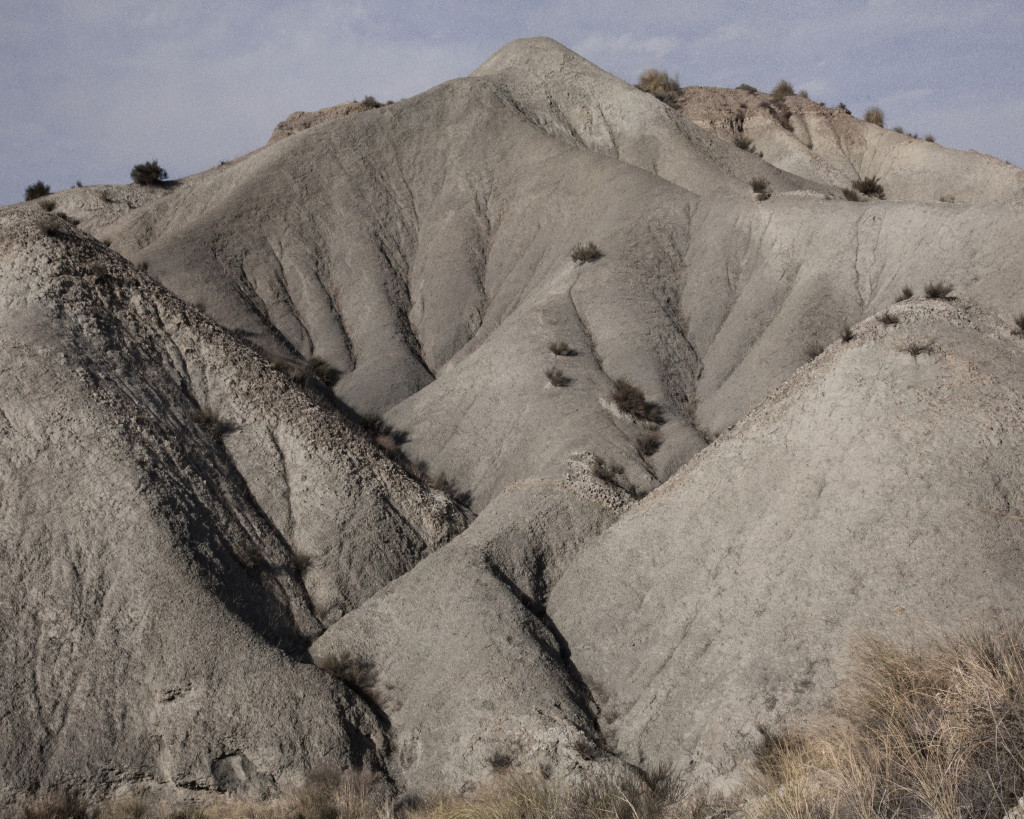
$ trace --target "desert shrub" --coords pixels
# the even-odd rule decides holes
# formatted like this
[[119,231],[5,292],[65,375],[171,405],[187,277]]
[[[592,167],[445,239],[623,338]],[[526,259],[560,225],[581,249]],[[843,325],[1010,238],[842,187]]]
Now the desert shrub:
[[884,189],[877,177],[862,177],[852,183],[852,187],[857,191],[865,195],[880,199],[885,199],[885,194]]
[[1018,314],[1014,319],[1015,326],[1014,333],[1018,335],[1024,335],[1024,314]]
[[793,86],[787,80],[780,80],[772,90],[771,95],[775,102],[782,102],[786,97],[794,94]]
[[512,767],[514,760],[512,755],[506,750],[501,751],[494,751],[488,756],[487,761],[492,770],[497,771],[506,771]]
[[931,143],[935,143],[935,141],[936,141],[934,136],[930,134],[929,134],[924,137],[924,141]]
[[949,299],[953,290],[953,285],[941,281],[928,283],[925,287],[924,291],[926,298],[933,299]]
[[846,113],[849,113],[849,108],[843,102],[839,102],[837,106],[837,109]]
[[860,195],[854,190],[850,188],[843,188],[842,192],[847,200],[857,202],[861,201]]
[[756,177],[750,180],[750,185],[753,192],[758,193],[768,192],[769,184],[767,180],[761,177]]
[[366,108],[371,108],[375,109],[383,106],[371,95],[367,95],[361,100],[360,104]]
[[749,151],[753,145],[753,141],[743,135],[737,135],[733,140],[735,146],[745,151]]
[[595,456],[591,469],[591,473],[598,479],[607,483],[615,483],[616,477],[624,473],[624,468],[619,464],[607,461],[599,456]]
[[563,387],[568,385],[571,380],[561,369],[554,367],[550,367],[545,372],[548,382],[555,387]]
[[653,68],[649,68],[641,73],[636,87],[663,100],[670,98],[677,92],[681,90],[677,77],[671,77],[664,71]]
[[377,675],[372,663],[367,660],[362,659],[347,651],[342,651],[337,654],[322,661],[319,666],[336,678],[341,680],[364,699],[374,705],[380,705],[375,687],[377,683]]
[[894,126],[892,129],[893,132],[900,134],[905,134],[905,129],[901,126]]
[[50,194],[50,187],[40,180],[28,186],[25,190],[25,201],[29,201],[37,199]]
[[89,806],[76,790],[64,790],[36,797],[22,808],[21,819],[87,819],[89,812]]
[[864,120],[869,123],[880,127],[884,127],[884,113],[878,106],[872,106],[867,109],[864,116]]
[[577,244],[572,250],[570,255],[573,261],[580,263],[585,263],[595,261],[601,258],[603,254],[601,252],[593,242]]
[[897,297],[896,301],[899,302],[905,301],[913,297],[913,290],[908,286],[903,286],[898,297]]
[[311,375],[319,380],[321,383],[330,388],[336,385],[340,377],[340,373],[321,357],[313,356],[306,362],[306,366]]
[[41,226],[41,230],[44,236],[52,238],[58,238],[66,236],[66,234],[56,222],[48,221]]
[[55,209],[56,203],[53,199],[44,199],[39,202],[39,206],[46,212],[51,212]]
[[643,457],[648,457],[656,453],[661,447],[663,440],[661,434],[656,431],[646,432],[639,434],[635,441],[636,451]]
[[912,357],[916,357],[924,353],[930,352],[932,348],[929,343],[914,342],[910,342],[903,348],[904,352],[909,353]]
[[613,388],[609,397],[619,411],[629,415],[639,420],[661,423],[662,417],[660,409],[657,405],[647,401],[642,391],[628,381],[620,378],[613,381]]
[[554,341],[549,344],[548,348],[550,352],[557,356],[571,356],[575,355],[575,351],[564,341]]
[[807,360],[810,361],[814,360],[824,352],[824,346],[816,342],[811,342],[804,347],[804,354]]
[[885,817],[1000,819],[1015,806],[1024,786],[1024,624],[1015,623],[996,628],[975,628],[962,635],[915,642],[900,642],[874,637],[862,637],[854,648],[851,667],[840,686],[834,708],[824,718],[774,737],[758,755],[754,788],[758,798],[748,803],[751,817]]
[[[366,770],[349,770],[330,765],[324,765],[309,772],[300,788],[296,790],[292,800],[294,804],[286,815],[298,819],[363,819],[388,815],[388,789],[381,776]],[[285,814],[267,812],[267,819]]]
[[802,98],[809,99],[809,92],[805,89],[801,89],[798,93]]
[[131,178],[134,183],[141,185],[156,185],[167,178],[167,172],[160,166],[156,160],[153,160],[148,162],[135,165],[131,171]]
[[899,320],[896,316],[888,312],[885,312],[878,316],[878,321],[885,326],[892,326],[898,324]]
[[771,198],[771,191],[763,191],[756,194],[756,200],[761,202],[766,201]]
[[757,88],[747,83],[742,83],[737,86],[737,90],[741,90],[750,93],[758,93]]
[[234,429],[233,425],[220,417],[214,410],[209,407],[204,405],[190,410],[190,416],[191,420],[204,430],[213,438],[219,440],[221,437]]
[[845,343],[849,342],[855,338],[855,335],[851,327],[847,323],[843,328],[840,334],[841,341]]

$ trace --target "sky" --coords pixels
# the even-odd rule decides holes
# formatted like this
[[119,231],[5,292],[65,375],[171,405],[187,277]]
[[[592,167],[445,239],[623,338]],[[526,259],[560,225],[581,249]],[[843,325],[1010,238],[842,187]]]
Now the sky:
[[173,179],[195,173],[262,146],[278,122],[296,110],[310,111],[370,95],[382,101],[410,97],[444,81],[468,74],[505,43],[520,36],[550,36],[621,79],[634,82],[643,69],[654,66],[678,77],[681,84],[734,87],[744,82],[768,91],[782,78],[828,106],[844,102],[856,116],[875,104],[884,110],[886,123],[954,148],[976,150],[1024,166],[1024,3],[1019,0],[733,0],[597,0],[505,1],[481,0],[216,0],[0,0],[0,205],[23,200],[25,187],[41,179],[55,191],[77,184],[128,183],[132,165],[156,158]]

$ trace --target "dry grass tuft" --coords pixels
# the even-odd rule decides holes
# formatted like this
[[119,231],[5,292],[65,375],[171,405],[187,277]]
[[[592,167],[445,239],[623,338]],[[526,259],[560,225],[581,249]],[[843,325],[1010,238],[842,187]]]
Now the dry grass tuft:
[[883,110],[876,106],[872,106],[867,109],[864,116],[864,120],[869,123],[880,127],[884,127],[884,115]]
[[953,285],[943,282],[933,282],[925,285],[925,297],[931,299],[941,299],[945,300],[951,298],[951,294],[954,288]]
[[614,380],[610,398],[619,411],[629,415],[638,420],[659,424],[663,422],[663,414],[657,404],[647,401],[643,392],[624,378]]
[[649,68],[641,73],[636,88],[651,94],[663,101],[668,101],[674,98],[677,92],[681,90],[677,77],[671,77],[664,71],[653,68]]
[[862,637],[854,648],[849,676],[840,690],[834,712],[826,719],[794,732],[768,736],[758,757],[753,785],[758,796],[746,806],[750,819],[810,819],[814,817],[876,817],[1001,819],[1024,792],[1024,633],[1021,622],[995,629],[974,629],[961,636],[948,636],[921,643],[898,642],[878,637]]
[[577,244],[572,250],[570,255],[573,261],[579,263],[584,263],[596,261],[604,255],[601,252],[593,242]]

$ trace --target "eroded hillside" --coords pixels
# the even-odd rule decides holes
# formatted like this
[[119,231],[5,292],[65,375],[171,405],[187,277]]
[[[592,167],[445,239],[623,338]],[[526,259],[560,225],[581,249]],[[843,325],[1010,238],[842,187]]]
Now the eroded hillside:
[[[490,776],[495,762],[570,778],[585,770],[669,761],[690,775],[734,786],[760,731],[828,701],[845,641],[860,628],[919,619],[944,626],[1014,612],[1024,387],[1020,380],[1024,205],[1020,169],[883,130],[797,96],[788,100],[789,126],[753,92],[685,88],[672,107],[601,70],[549,39],[513,41],[471,74],[387,107],[349,106],[289,118],[265,148],[164,187],[104,186],[69,191],[0,212],[0,471],[5,578],[3,694],[14,706],[3,722],[5,802],[57,785],[82,785],[99,794],[133,789],[271,792],[323,761],[378,769],[402,792],[468,787]],[[879,176],[888,197],[851,202],[841,189],[856,177]],[[733,143],[742,132],[764,157]]]

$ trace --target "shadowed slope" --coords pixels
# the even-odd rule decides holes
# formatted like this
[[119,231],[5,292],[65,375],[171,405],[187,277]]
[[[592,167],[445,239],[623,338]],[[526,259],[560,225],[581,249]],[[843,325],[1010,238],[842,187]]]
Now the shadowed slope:
[[[0,214],[1,366],[5,374],[0,392],[0,550],[7,590],[0,605],[0,624],[5,634],[0,691],[10,708],[2,726],[3,802],[40,786],[75,785],[100,793],[128,781],[168,787],[267,790],[325,759],[378,765],[385,740],[376,717],[344,686],[302,661],[307,643],[323,629],[310,608],[288,537],[322,565],[343,554],[349,565],[332,567],[330,586],[315,581],[310,590],[324,612],[356,602],[416,563],[422,554],[462,527],[462,515],[439,497],[424,492],[328,409],[274,372],[261,359],[61,219],[22,205]],[[346,529],[347,502],[379,525]],[[261,469],[270,449],[293,470]],[[349,500],[339,503],[336,494],[347,480]],[[318,478],[338,482],[327,490],[315,486]],[[360,462],[348,471],[336,465],[342,460]],[[261,472],[251,491],[245,478]]]

